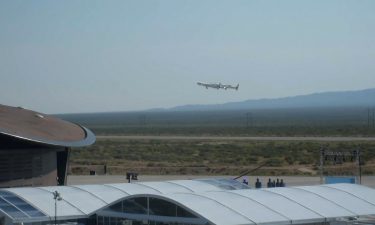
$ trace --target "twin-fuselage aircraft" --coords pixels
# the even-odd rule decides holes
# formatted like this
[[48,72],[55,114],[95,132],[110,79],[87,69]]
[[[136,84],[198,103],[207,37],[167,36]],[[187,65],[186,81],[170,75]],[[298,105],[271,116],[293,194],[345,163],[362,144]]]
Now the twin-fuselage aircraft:
[[210,88],[219,89],[225,89],[225,90],[229,89],[233,89],[238,90],[239,86],[239,84],[236,85],[238,86],[226,85],[228,84],[214,83],[207,83],[197,82],[197,85],[206,87],[206,89]]

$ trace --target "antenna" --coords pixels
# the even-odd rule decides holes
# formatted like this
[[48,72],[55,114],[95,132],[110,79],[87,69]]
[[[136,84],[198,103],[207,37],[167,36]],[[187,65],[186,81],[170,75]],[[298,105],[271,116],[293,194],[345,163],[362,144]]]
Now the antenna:
[[250,173],[254,172],[259,169],[268,164],[270,162],[268,161],[265,162],[261,164],[255,168],[253,169],[247,170],[243,172],[239,175],[236,177],[232,179],[235,180],[236,180],[244,176],[249,174]]

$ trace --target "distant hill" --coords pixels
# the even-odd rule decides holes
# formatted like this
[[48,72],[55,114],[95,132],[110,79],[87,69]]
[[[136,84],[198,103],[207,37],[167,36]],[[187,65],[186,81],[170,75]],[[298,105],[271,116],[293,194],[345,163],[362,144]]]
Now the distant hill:
[[194,111],[217,110],[233,110],[256,109],[272,109],[289,108],[324,107],[362,107],[375,106],[375,88],[356,91],[348,91],[328,92],[316,93],[312,94],[289,97],[270,99],[249,100],[238,102],[233,102],[221,104],[199,105],[187,105],[179,106],[167,109],[169,111]]

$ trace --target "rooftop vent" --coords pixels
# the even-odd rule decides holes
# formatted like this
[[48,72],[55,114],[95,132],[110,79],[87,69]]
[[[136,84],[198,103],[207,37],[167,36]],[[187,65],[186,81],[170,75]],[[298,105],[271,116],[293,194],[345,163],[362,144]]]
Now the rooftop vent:
[[38,114],[35,114],[35,117],[42,119],[44,119],[44,116],[40,114],[36,113]]

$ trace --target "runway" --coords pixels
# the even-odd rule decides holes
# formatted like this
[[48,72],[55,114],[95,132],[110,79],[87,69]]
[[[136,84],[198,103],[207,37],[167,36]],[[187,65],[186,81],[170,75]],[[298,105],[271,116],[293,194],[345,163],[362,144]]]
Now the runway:
[[110,135],[106,136],[97,136],[98,140],[110,139],[131,140],[219,140],[224,141],[222,140],[233,141],[301,141],[324,142],[375,142],[375,137],[346,137],[330,136],[332,137],[327,136],[323,137],[313,136],[256,136],[173,136],[169,136],[165,135],[161,136],[143,136],[129,135],[131,136],[123,135]]
[[[269,178],[271,178],[271,180],[282,179],[284,180],[287,186],[295,186],[316,185],[320,185],[320,177],[316,176],[253,176],[246,176],[249,180],[249,185],[253,188],[255,182],[258,177],[265,186]],[[127,182],[125,175],[103,175],[87,176],[69,175],[67,181],[69,185],[94,184],[119,183],[123,183]],[[156,181],[180,180],[201,179],[226,178],[233,178],[236,176],[219,176],[197,175],[144,175],[140,174],[137,182]],[[362,184],[370,187],[375,188],[375,176],[362,176]]]

